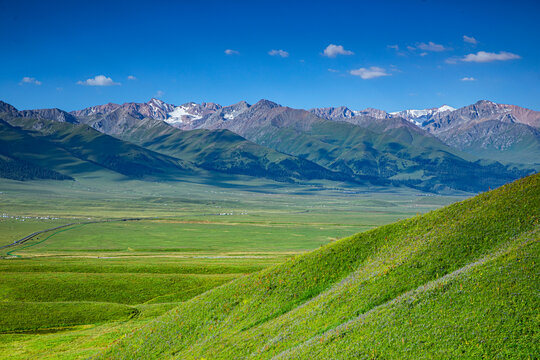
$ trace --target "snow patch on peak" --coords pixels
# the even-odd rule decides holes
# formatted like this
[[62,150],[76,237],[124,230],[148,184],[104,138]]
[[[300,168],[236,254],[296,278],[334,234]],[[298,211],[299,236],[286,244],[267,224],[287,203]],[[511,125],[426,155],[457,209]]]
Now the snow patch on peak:
[[438,112],[453,111],[457,110],[456,109],[452,107],[445,104],[438,108]]
[[154,104],[161,105],[165,103],[162,100],[154,98],[153,98],[147,103],[150,104]]
[[404,117],[410,120],[411,119],[420,118],[420,117],[432,115],[443,112],[451,112],[457,109],[447,105],[443,105],[437,108],[417,110],[415,109],[406,110],[395,112],[391,112],[390,115]]
[[168,118],[164,120],[169,124],[187,123],[191,123],[195,120],[201,119],[202,116],[191,111],[190,106],[196,105],[194,103],[190,103],[175,107],[174,110],[168,113]]

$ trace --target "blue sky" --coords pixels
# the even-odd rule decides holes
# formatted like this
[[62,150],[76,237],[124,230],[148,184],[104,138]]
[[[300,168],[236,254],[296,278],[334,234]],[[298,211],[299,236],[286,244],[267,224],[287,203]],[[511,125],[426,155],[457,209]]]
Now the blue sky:
[[72,110],[109,102],[144,102],[155,96],[173,104],[207,101],[227,105],[243,100],[253,103],[264,97],[290,107],[304,108],[346,105],[353,109],[372,107],[393,111],[409,108],[426,108],[446,104],[459,107],[484,99],[540,110],[540,1],[221,1],[47,1],[0,0],[0,41],[2,48],[0,59],[0,98],[20,109],[55,107]]

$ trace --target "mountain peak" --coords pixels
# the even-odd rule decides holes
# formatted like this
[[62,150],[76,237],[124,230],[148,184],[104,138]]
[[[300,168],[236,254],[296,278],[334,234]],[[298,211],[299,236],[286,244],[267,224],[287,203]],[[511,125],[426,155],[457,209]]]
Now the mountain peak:
[[361,115],[365,115],[373,117],[377,119],[385,119],[390,117],[388,113],[386,111],[370,107],[360,111],[355,111],[355,116]]
[[252,106],[255,108],[265,108],[270,109],[282,106],[276,103],[265,99],[262,99]]
[[151,100],[146,104],[153,104],[160,105],[160,106],[164,104],[164,101],[161,100],[156,98],[151,98]]
[[19,111],[13,106],[12,105],[2,101],[0,101],[0,113],[8,112],[11,113]]
[[448,105],[445,104],[438,108],[439,113],[440,112],[447,111],[452,111],[456,110],[456,109]]
[[243,100],[241,101],[240,101],[234,104],[230,105],[231,106],[237,107],[239,106],[246,107],[250,107],[250,104],[246,102],[248,101]]
[[319,117],[330,120],[339,120],[351,118],[357,115],[355,111],[350,110],[347,106],[340,106],[338,107],[314,108],[309,110],[310,112]]
[[481,100],[477,101],[474,105],[498,105],[498,104],[488,100]]

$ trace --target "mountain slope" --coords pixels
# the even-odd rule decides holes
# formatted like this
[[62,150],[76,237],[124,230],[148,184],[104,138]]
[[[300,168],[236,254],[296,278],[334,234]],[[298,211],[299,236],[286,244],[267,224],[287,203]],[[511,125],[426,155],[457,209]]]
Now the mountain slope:
[[[72,179],[71,177],[60,173],[48,167],[39,166],[35,158],[44,152],[51,152],[52,149],[44,150],[53,147],[35,140],[23,132],[13,127],[0,119],[0,177],[18,180],[47,179],[63,180]],[[32,162],[33,159],[36,163]]]
[[234,281],[192,299],[111,345],[99,358],[114,359],[141,358],[154,359],[307,358],[392,358],[477,357],[494,358],[500,356],[534,357],[538,353],[537,310],[539,306],[540,206],[540,175],[536,174],[467,200],[429,213],[340,240],[280,265]]
[[[7,157],[6,161],[22,161],[22,164],[18,165],[12,163],[8,165],[23,166],[17,173],[17,176],[9,176],[10,171],[4,172],[2,177],[24,180],[34,178],[33,174],[35,169],[27,169],[25,164],[31,164],[35,167],[40,168],[47,169],[63,175],[68,178],[81,173],[89,173],[101,170],[101,167],[97,165],[78,158],[64,149],[49,141],[41,137],[34,137],[30,133],[12,125],[0,119],[0,143],[2,146],[2,154]],[[28,170],[28,173],[22,170]]]
[[445,187],[469,191],[478,191],[501,185],[526,174],[509,170],[497,163],[488,164],[472,163],[460,157],[457,151],[445,145],[427,133],[402,119],[377,119],[372,117],[360,116],[349,118],[344,121],[331,121],[322,119],[307,111],[283,107],[266,100],[262,100],[233,118],[226,118],[217,112],[207,118],[202,127],[213,129],[228,129],[258,144],[289,154],[309,160],[327,168],[361,180],[368,180],[378,183],[398,182],[430,190],[439,190]]
[[204,169],[228,173],[249,175],[259,177],[267,177],[275,180],[284,181],[295,179],[313,179],[352,180],[348,177],[338,174],[307,160],[278,152],[253,143],[228,130],[201,130],[183,131],[176,129],[170,129],[168,133],[153,138],[149,136],[146,141],[139,143],[143,146],[161,153],[188,160]]
[[500,161],[540,165],[540,112],[512,105],[498,104],[490,101],[482,100],[474,104],[457,109],[424,113],[399,112],[394,115],[403,116],[415,122],[424,129],[435,135],[450,146],[474,155]]
[[[203,130],[183,131],[164,122],[161,116],[152,117],[148,109],[160,100],[152,99],[149,103],[143,104],[128,103],[117,107],[108,104],[105,109],[96,107],[72,113],[79,116],[78,120],[102,132],[164,154],[188,161],[199,167],[207,170],[269,178],[280,181],[288,181],[312,179],[351,180],[351,178],[337,173],[304,159],[282,153],[256,144],[227,130]],[[223,115],[227,116],[243,105],[239,104],[236,108],[224,110]],[[205,103],[203,109],[215,107],[213,103]],[[168,119],[172,123],[178,125],[179,121]],[[166,108],[165,103],[159,103],[162,107]],[[208,114],[201,110],[201,114]],[[184,124],[189,127],[183,118]]]
[[[99,167],[108,169],[127,176],[140,178],[146,176],[173,177],[192,170],[191,165],[176,158],[165,156],[101,133],[83,124],[74,124],[33,118],[9,117],[3,116],[11,125],[17,127],[24,136],[16,140],[10,140],[9,146],[18,148],[23,152],[31,151],[34,155],[33,163],[48,167],[52,163],[54,168],[61,168],[67,166],[65,162],[83,162],[82,171],[94,170]],[[35,143],[41,144],[41,149],[38,154],[30,149],[36,149]],[[88,168],[88,164],[94,164]]]
[[312,113],[329,120],[353,122],[354,118],[364,114],[377,119],[405,119],[416,127],[432,134],[448,145],[455,149],[478,158],[482,158],[509,163],[534,164],[537,169],[540,165],[540,112],[513,105],[499,104],[490,101],[482,100],[474,104],[457,109],[446,105],[436,108],[417,110],[405,110],[397,112],[387,113],[383,110],[369,109],[362,111],[353,111],[345,107],[310,109]]

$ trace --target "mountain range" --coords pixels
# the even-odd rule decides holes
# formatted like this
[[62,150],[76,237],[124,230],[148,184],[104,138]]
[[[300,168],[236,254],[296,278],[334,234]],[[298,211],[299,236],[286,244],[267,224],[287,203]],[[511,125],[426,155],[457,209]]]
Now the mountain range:
[[[343,107],[305,110],[286,107],[267,100],[251,105],[244,101],[228,106],[211,103],[171,105],[156,98],[146,103],[105,104],[70,112],[58,109],[20,110],[0,101],[0,121],[2,151],[0,155],[0,176],[19,180],[37,178],[72,179],[84,172],[101,168],[127,176],[152,179],[176,179],[188,174],[222,173],[264,177],[279,181],[294,182],[318,179],[380,185],[405,185],[431,191],[450,189],[476,192],[496,187],[537,170],[540,163],[540,112],[513,106],[484,101],[458,109],[447,106],[423,110],[408,110],[392,113],[372,108],[356,111]],[[35,152],[34,143],[42,148]]]
[[538,165],[540,161],[540,112],[513,105],[498,104],[490,101],[482,100],[474,104],[457,109],[447,105],[436,108],[419,110],[406,110],[388,113],[382,110],[368,109],[361,112],[352,111],[345,107],[333,108],[312,109],[311,112],[327,119],[343,121],[348,121],[363,112],[380,119],[393,118],[403,118],[435,136],[448,145],[477,157],[491,159],[503,162],[512,162]]

